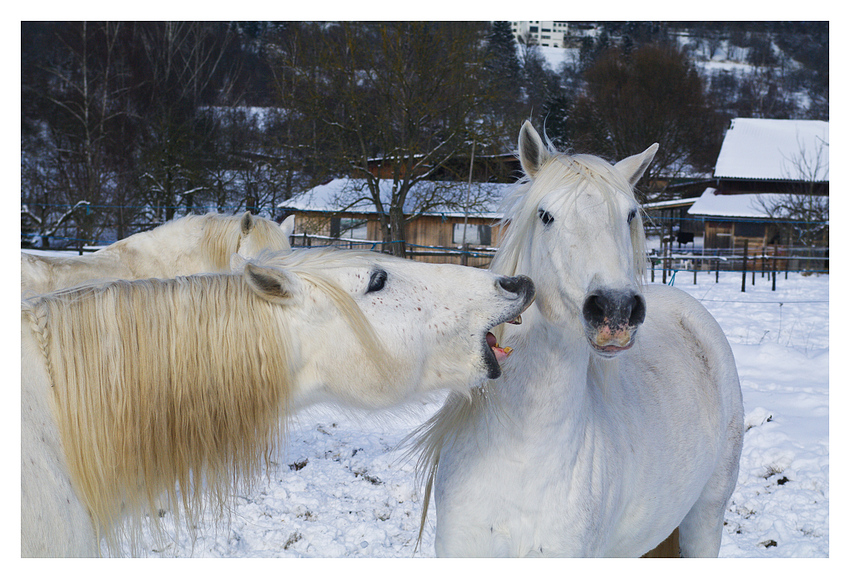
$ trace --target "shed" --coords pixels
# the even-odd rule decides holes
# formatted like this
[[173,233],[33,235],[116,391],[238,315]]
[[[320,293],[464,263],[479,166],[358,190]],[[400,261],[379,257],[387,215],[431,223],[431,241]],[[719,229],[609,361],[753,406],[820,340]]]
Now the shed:
[[[501,229],[495,224],[501,217],[499,206],[506,191],[514,185],[502,183],[466,183],[450,181],[419,181],[412,189],[404,209],[405,215],[414,217],[408,222],[405,234],[408,252],[414,259],[431,262],[458,262],[465,241],[471,254],[466,262],[470,265],[487,265],[501,238]],[[338,178],[310,189],[278,205],[286,214],[295,214],[295,245],[318,244],[373,248],[383,243],[379,220],[374,203],[368,197],[367,182],[361,179]],[[458,201],[431,206],[423,211],[424,202],[437,195]],[[381,198],[389,201],[393,184],[391,180],[381,180]],[[482,257],[475,257],[478,252],[489,252]]]
[[[735,118],[725,136],[714,171],[715,185],[707,188],[687,212],[690,218],[704,223],[704,247],[708,249],[729,249],[742,246],[745,241],[752,247],[772,244],[793,244],[777,223],[784,216],[768,210],[783,202],[787,206],[808,198],[821,208],[828,208],[829,182],[829,123],[825,121]],[[826,229],[820,244],[828,244],[828,233]],[[786,219],[795,219],[786,210]]]

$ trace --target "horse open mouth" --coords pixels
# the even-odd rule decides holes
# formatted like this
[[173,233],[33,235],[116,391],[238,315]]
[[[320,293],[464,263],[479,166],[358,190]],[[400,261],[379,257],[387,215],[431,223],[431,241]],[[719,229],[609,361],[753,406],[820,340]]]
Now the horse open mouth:
[[611,357],[615,356],[620,353],[631,348],[634,342],[633,341],[624,346],[609,345],[605,346],[599,346],[591,341],[591,344],[594,349],[601,354],[606,357]]
[[[485,335],[486,346],[484,349],[487,368],[487,377],[491,379],[498,378],[501,374],[501,369],[500,364],[508,358],[513,350],[511,347],[501,347],[498,342],[494,334],[489,330]],[[522,323],[521,315],[517,315],[515,318],[506,322],[514,325],[518,325]]]

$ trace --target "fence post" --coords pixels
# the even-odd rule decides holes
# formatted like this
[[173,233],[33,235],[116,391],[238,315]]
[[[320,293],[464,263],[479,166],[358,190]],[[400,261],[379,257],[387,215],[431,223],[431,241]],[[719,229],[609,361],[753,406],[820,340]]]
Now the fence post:
[[776,287],[776,261],[774,258],[771,262],[771,266],[772,286],[772,291],[775,291]]
[[773,248],[773,257],[771,265],[772,277],[772,291],[775,291],[776,283],[777,268],[779,264],[778,261],[779,256],[778,245],[777,243],[774,243]]
[[716,276],[716,280],[715,278],[716,283],[719,283],[719,278],[720,264],[721,266],[720,260],[721,262],[720,257],[719,250],[715,250],[715,254]]
[[741,289],[742,293],[745,293],[747,266],[748,242],[747,238],[744,241],[743,255],[742,264],[742,284]]

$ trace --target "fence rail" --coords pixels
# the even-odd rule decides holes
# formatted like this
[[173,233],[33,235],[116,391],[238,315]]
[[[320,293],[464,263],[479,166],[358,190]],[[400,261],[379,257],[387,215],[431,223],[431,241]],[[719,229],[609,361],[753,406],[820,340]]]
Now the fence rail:
[[419,261],[435,263],[454,263],[476,267],[487,267],[495,254],[498,248],[486,247],[453,247],[422,245],[401,241],[387,242],[372,240],[347,239],[316,235],[298,234],[291,237],[292,247],[335,247],[347,249],[362,249],[387,253],[394,253],[391,246],[401,244],[404,248],[403,253],[409,258]]

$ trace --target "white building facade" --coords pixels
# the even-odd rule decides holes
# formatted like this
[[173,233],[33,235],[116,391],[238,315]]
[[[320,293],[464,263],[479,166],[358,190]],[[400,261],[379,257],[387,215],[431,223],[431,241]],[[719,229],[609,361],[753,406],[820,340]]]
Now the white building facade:
[[532,44],[536,44],[540,46],[562,48],[566,46],[566,42],[569,30],[569,22],[565,21],[512,21],[511,24],[512,31],[516,39],[522,42],[527,41]]

